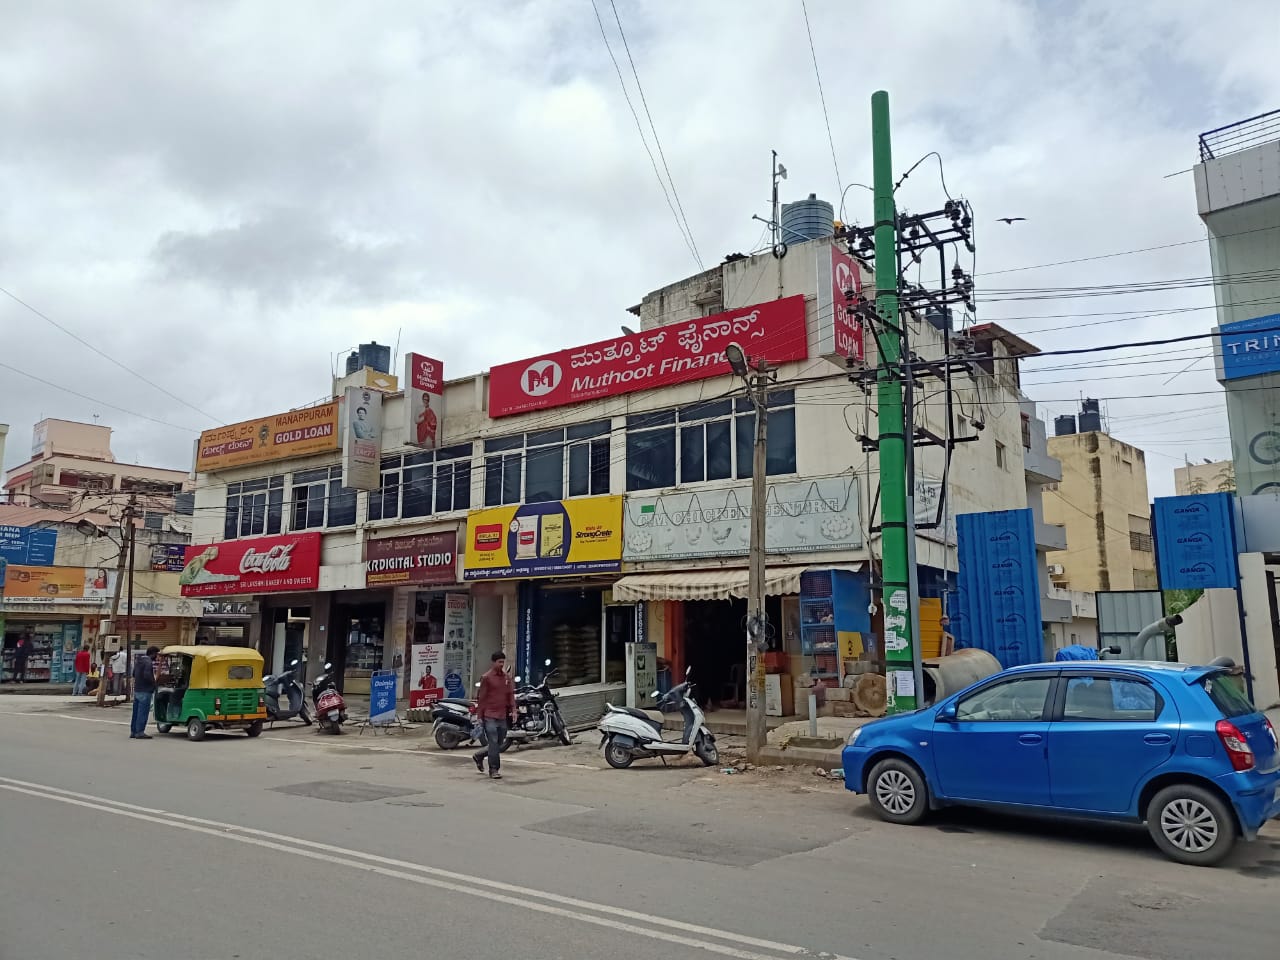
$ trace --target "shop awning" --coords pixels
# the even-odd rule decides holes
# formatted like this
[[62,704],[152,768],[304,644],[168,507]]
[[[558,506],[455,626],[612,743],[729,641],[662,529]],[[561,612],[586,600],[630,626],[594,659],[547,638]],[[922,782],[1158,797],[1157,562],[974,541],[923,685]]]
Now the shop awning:
[[[632,574],[625,576],[613,584],[612,593],[615,601],[628,602],[673,600],[719,600],[748,597],[749,573],[747,569],[720,569],[716,570],[692,570],[677,572]],[[864,565],[828,565],[769,566],[766,570],[766,594],[772,596],[800,593],[800,575],[809,570],[825,570],[836,569],[860,571]]]

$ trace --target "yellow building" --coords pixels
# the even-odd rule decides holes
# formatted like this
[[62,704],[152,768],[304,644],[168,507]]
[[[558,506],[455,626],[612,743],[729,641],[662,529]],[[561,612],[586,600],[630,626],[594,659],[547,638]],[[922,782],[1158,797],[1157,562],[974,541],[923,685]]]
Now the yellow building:
[[1096,402],[1085,400],[1079,425],[1096,428],[1075,432],[1075,417],[1058,417],[1055,436],[1048,440],[1049,454],[1062,463],[1062,482],[1044,488],[1043,504],[1046,523],[1065,525],[1068,549],[1048,554],[1051,580],[1060,588],[1087,592],[1155,589],[1157,585],[1144,452],[1101,431]]
[[1235,491],[1234,464],[1230,461],[1206,461],[1198,464],[1187,463],[1184,467],[1175,468],[1175,493],[1180,496],[1217,492]]

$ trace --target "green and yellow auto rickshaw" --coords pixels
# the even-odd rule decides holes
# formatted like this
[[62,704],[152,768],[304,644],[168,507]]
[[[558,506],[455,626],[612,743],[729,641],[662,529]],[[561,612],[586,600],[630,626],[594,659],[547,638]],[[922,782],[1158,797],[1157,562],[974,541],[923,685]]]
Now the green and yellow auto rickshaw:
[[193,741],[203,740],[208,730],[243,729],[251,738],[261,734],[266,716],[263,681],[263,658],[257,651],[248,648],[225,646],[169,646],[158,655],[156,665],[157,688],[154,700],[155,719],[160,733],[167,733],[176,725],[185,725],[188,738]]

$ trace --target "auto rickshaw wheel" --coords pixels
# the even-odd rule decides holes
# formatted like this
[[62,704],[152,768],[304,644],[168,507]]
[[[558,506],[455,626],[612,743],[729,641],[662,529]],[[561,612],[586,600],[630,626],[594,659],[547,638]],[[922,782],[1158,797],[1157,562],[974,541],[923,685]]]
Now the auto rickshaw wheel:
[[165,722],[157,722],[157,729],[160,734],[167,734],[172,730],[173,724]]
[[205,739],[206,731],[206,725],[204,721],[197,717],[192,717],[187,724],[187,731],[189,740],[198,742]]
[[249,737],[258,737],[263,730],[263,722],[260,720],[255,720],[246,728],[246,732]]

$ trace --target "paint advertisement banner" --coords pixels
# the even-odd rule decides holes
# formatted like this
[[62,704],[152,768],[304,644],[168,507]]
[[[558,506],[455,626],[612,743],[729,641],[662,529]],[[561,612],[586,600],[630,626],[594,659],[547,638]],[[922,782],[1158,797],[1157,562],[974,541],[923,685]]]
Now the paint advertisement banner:
[[272,592],[291,592],[318,589],[322,534],[318,532],[306,533],[228,541],[209,545],[194,545],[186,548],[186,565],[178,579],[184,597],[218,596]]
[[35,566],[53,566],[57,539],[57,533],[55,529],[7,525],[0,525],[0,558],[12,564]]
[[763,358],[775,364],[808,358],[804,295],[798,295],[682,322],[491,368],[489,383],[489,415],[498,417],[732,374],[723,350],[731,343],[737,341],[751,358]]
[[[817,324],[819,332],[817,353],[845,369],[849,359],[860,362],[865,359],[864,328],[856,313],[855,308],[864,291],[863,267],[842,249],[839,241],[833,241],[828,254],[817,252]],[[874,283],[868,283],[868,290],[874,297]]]
[[622,528],[622,496],[610,496],[500,507],[470,512],[468,517],[464,561],[464,579],[469,580],[555,576],[591,573],[615,572],[621,569],[623,545]]
[[195,467],[196,473],[205,473],[227,468],[274,461],[339,450],[339,405],[337,400],[315,406],[204,431],[198,443]]
[[412,644],[411,652],[409,702],[410,709],[428,708],[446,695],[442,681],[444,657],[444,643]]
[[1155,532],[1158,570],[1162,589],[1192,589],[1235,588],[1238,584],[1234,522],[1233,496],[1228,493],[1207,494],[1158,498],[1154,501],[1153,528]]
[[444,684],[446,696],[458,698],[468,697],[467,688],[472,673],[473,649],[471,604],[469,593],[450,593],[445,596],[444,643]]
[[[717,490],[703,490],[696,493],[666,493],[653,496],[627,495],[625,508],[625,545],[623,556],[625,562],[747,555],[750,542],[751,494],[750,481]],[[798,553],[856,548],[862,545],[857,479],[850,474],[813,480],[770,482],[767,489],[766,547],[771,554]]]
[[401,537],[373,538],[366,540],[364,545],[366,580],[366,586],[376,586],[422,584],[451,584],[456,581],[457,537],[456,530]]
[[397,672],[393,670],[377,670],[372,673],[370,680],[370,692],[369,723],[377,725],[392,724],[397,721],[396,700]]
[[116,572],[103,567],[63,567],[8,564],[4,592],[4,602],[18,601],[52,603],[62,603],[86,600],[96,602],[107,600],[111,597],[116,579]]
[[1221,358],[1220,380],[1227,381],[1271,373],[1280,372],[1280,313],[1224,324],[1217,329],[1220,337],[1214,352]]
[[381,479],[382,391],[361,387],[348,387],[345,392],[343,459],[343,487],[357,490],[379,490]]
[[408,445],[434,450],[439,447],[440,425],[444,415],[443,378],[443,365],[441,361],[414,353],[408,353],[405,359],[406,441]]

